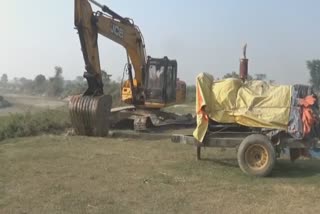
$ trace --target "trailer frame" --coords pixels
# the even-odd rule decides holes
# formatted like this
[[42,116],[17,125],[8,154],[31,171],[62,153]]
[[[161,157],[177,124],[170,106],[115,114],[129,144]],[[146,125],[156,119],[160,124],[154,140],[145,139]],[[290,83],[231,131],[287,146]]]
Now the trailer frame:
[[[243,168],[239,162],[239,157],[245,154],[239,154],[239,148],[249,136],[254,136],[259,137],[259,136],[268,138],[271,145],[274,149],[274,154],[270,154],[270,156],[275,155],[274,159],[279,158],[280,156],[279,149],[287,148],[293,151],[300,151],[303,149],[308,149],[315,148],[320,149],[320,143],[319,139],[315,138],[306,140],[307,139],[295,139],[286,135],[284,136],[279,135],[276,141],[269,135],[260,131],[251,131],[247,132],[207,132],[207,133],[202,143],[198,141],[191,135],[173,134],[171,137],[171,142],[176,143],[194,145],[196,149],[196,159],[201,160],[201,147],[226,148],[236,148],[238,155],[238,162],[241,169],[247,174],[252,175],[263,177],[269,175],[273,167],[271,165],[267,172],[258,174],[248,172],[248,171],[243,169]],[[244,153],[241,150],[240,153]]]

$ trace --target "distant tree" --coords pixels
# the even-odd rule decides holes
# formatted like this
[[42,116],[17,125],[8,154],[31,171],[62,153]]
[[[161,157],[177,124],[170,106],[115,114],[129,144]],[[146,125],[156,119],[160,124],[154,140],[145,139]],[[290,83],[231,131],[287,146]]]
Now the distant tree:
[[35,81],[36,84],[41,84],[45,83],[46,79],[46,77],[44,75],[40,74],[36,76],[34,81]]
[[62,93],[64,89],[64,80],[62,75],[63,71],[62,67],[58,66],[55,66],[54,71],[55,69],[55,75],[49,79],[49,87],[48,94],[51,96],[60,96]]
[[23,93],[31,93],[33,89],[33,81],[24,77],[23,77],[19,79],[19,83],[20,87],[19,91]]
[[[231,78],[240,78],[240,76],[237,72],[233,71],[230,73],[228,73],[223,76],[222,79]],[[253,79],[251,75],[248,75],[247,79],[250,80],[252,80]]]
[[255,74],[255,78],[253,79],[260,80],[266,80],[267,79],[267,75],[262,73],[258,74]]
[[54,68],[55,72],[55,76],[56,78],[61,77],[62,77],[63,70],[61,66],[55,66]]
[[13,89],[14,91],[18,92],[20,87],[20,83],[19,78],[15,77],[13,79],[13,85],[12,83]]
[[73,95],[76,94],[80,94],[84,92],[87,88],[87,84],[84,77],[82,76],[77,76],[74,81],[72,81],[73,88],[72,88],[71,92]]
[[1,77],[1,84],[6,85],[8,82],[8,78],[7,74],[3,74]]
[[191,103],[195,102],[196,98],[196,86],[194,85],[187,85],[186,90],[186,103]]
[[309,60],[311,61],[307,61],[307,67],[309,71],[310,77],[310,82],[311,84],[314,88],[315,89],[319,91],[320,89],[320,60]]
[[13,79],[14,84],[18,84],[19,82],[19,78],[15,77]]
[[223,76],[223,79],[230,78],[239,78],[240,77],[239,74],[234,71],[230,72],[232,73],[228,73]]
[[44,75],[40,74],[36,76],[34,80],[34,92],[42,94],[46,91],[47,86],[46,85],[46,77]]
[[85,81],[84,77],[82,76],[78,76],[75,78],[75,82],[82,83]]
[[24,82],[28,81],[28,79],[24,77],[21,77],[19,80],[20,83],[24,83]]
[[113,100],[113,105],[116,105],[114,106],[121,104],[121,97],[120,99],[121,91],[121,86],[119,82],[113,81],[111,80],[111,76],[113,75],[108,74],[105,70],[101,70],[102,76],[103,87],[104,93],[111,95]]
[[108,73],[104,70],[101,70],[102,78],[103,83],[106,84],[110,83],[111,79],[111,76],[113,75],[107,74]]

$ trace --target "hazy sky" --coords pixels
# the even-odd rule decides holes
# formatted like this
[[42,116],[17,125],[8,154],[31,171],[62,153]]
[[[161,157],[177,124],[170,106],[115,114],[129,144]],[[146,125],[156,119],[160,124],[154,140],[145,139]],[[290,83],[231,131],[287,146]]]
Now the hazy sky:
[[[320,29],[318,25],[320,18],[320,1],[314,0],[267,0],[263,1],[245,0],[154,0],[98,0],[123,16],[133,18],[135,22],[140,28],[145,38],[147,54],[156,57],[167,56],[178,60],[178,76],[189,83],[194,83],[196,75],[201,72],[208,72],[219,78],[225,73],[238,70],[243,43],[248,42],[249,73],[266,73],[269,78],[281,83],[307,83],[309,78],[305,63],[309,59],[320,58]],[[7,73],[10,79],[23,76],[33,78],[40,73],[49,76],[53,75],[55,64],[63,67],[63,74],[67,80],[83,74],[84,66],[78,37],[74,28],[73,15],[74,0],[1,0],[0,15],[0,24],[2,28],[0,36],[0,74]],[[112,74],[115,79],[121,76],[126,59],[124,48],[112,42],[106,38],[100,37],[99,42],[102,67]]]

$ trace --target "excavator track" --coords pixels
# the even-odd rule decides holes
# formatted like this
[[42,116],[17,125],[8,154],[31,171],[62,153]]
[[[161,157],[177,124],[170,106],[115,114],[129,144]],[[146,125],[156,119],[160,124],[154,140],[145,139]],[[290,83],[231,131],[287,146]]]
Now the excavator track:
[[109,95],[93,96],[89,96],[77,95],[70,98],[69,104],[69,111],[72,125],[76,134],[79,135],[92,136],[96,136],[103,137],[108,135],[109,128],[110,124],[110,120],[109,120],[112,103],[112,97]]
[[157,130],[176,129],[182,128],[193,127],[196,125],[196,118],[190,114],[182,115],[158,110],[148,109],[138,109],[133,106],[128,106],[124,107],[120,107],[111,109],[110,125],[111,129],[133,130],[138,131],[147,131],[145,132]]

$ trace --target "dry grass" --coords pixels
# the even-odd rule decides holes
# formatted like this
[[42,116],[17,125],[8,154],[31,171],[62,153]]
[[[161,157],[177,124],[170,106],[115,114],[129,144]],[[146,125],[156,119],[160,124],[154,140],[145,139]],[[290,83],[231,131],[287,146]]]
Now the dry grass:
[[320,168],[319,161],[301,161],[295,164],[285,161],[281,161],[270,178],[258,179],[245,176],[237,166],[234,150],[223,151],[214,149],[203,149],[203,161],[196,161],[194,148],[186,145],[173,144],[169,140],[155,141],[57,136],[42,136],[38,137],[14,139],[5,141],[0,145],[0,213],[175,213],[315,213],[319,211]]

